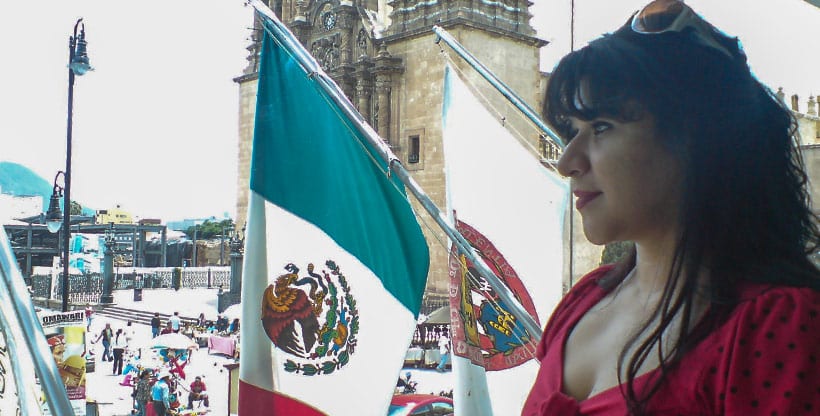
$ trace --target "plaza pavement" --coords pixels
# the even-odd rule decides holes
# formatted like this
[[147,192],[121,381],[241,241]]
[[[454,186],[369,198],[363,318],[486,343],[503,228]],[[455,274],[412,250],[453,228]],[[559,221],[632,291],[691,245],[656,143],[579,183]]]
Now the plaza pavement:
[[[114,301],[117,306],[133,309],[171,314],[176,311],[182,316],[198,317],[201,312],[205,314],[206,319],[215,319],[217,314],[217,289],[182,289],[178,291],[171,289],[147,289],[143,291],[142,301],[133,301],[133,292],[129,290],[114,291]],[[87,387],[88,397],[98,401],[98,411],[100,416],[121,416],[130,415],[132,400],[130,396],[132,388],[119,385],[124,376],[112,376],[112,363],[99,361],[103,351],[101,343],[90,345],[96,355],[96,370],[87,374]],[[187,386],[198,375],[202,375],[210,396],[210,409],[209,416],[228,416],[228,371],[222,365],[235,362],[232,358],[217,354],[209,355],[206,347],[193,352],[190,364],[185,367]],[[417,392],[436,394],[442,391],[451,391],[454,378],[451,372],[441,374],[431,369],[419,369],[411,368],[401,370],[401,375],[408,371],[412,373],[412,380],[418,381]],[[102,316],[94,314],[89,339],[95,339],[106,322],[111,322],[113,330],[126,327],[126,321]],[[133,344],[146,346],[151,341],[151,327],[134,323],[136,338]],[[183,394],[183,403],[187,403],[187,394]]]

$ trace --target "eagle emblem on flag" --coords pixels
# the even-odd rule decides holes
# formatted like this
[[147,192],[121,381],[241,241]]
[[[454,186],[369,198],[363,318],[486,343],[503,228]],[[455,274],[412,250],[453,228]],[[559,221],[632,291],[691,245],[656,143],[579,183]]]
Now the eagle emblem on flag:
[[330,374],[347,364],[355,350],[359,328],[359,314],[347,280],[333,260],[327,260],[322,270],[317,271],[313,263],[308,263],[305,268],[307,272],[300,275],[300,268],[292,262],[284,266],[286,273],[280,275],[265,289],[261,299],[263,327],[268,337],[276,347],[293,357],[284,361],[284,371],[310,376]]

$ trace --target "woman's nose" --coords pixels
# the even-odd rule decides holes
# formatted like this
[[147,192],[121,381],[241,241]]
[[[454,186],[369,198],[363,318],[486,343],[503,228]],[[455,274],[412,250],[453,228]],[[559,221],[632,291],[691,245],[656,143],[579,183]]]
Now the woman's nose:
[[579,176],[586,172],[589,168],[589,163],[582,150],[582,139],[576,135],[576,137],[568,143],[557,163],[557,167],[558,173],[565,177],[571,178]]

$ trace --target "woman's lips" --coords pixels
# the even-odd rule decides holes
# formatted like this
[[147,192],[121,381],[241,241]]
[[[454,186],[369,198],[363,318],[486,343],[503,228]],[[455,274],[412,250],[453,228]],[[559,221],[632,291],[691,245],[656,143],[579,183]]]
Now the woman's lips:
[[597,192],[579,191],[577,190],[572,193],[577,197],[576,202],[576,209],[580,210],[591,201],[601,194],[601,192]]

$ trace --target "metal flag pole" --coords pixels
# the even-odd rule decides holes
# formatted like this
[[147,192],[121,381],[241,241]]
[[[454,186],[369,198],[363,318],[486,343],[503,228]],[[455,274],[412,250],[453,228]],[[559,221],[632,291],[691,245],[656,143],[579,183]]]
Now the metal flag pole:
[[319,85],[338,106],[370,144],[378,151],[380,157],[388,164],[388,174],[395,174],[454,243],[459,251],[476,266],[481,276],[486,278],[501,300],[511,311],[521,325],[536,342],[540,340],[541,328],[497,275],[489,269],[470,244],[455,228],[450,221],[425,193],[379,135],[366,121],[350,102],[332,78],[327,75],[322,68],[289,30],[261,0],[249,0],[248,2],[266,21],[265,28],[271,36],[287,50],[302,67],[306,71],[306,75],[315,79]]
[[0,319],[14,377],[20,406],[21,414],[28,415],[41,414],[39,400],[28,380],[24,376],[31,374],[32,362],[36,374],[44,391],[46,400],[53,415],[73,416],[74,412],[70,403],[63,383],[39,321],[33,308],[29,293],[23,285],[24,280],[11,250],[5,230],[0,227]]
[[444,29],[436,24],[432,29],[438,37],[437,41],[442,40],[452,49],[468,63],[531,121],[543,132],[550,138],[552,142],[562,150],[565,148],[565,144],[558,134],[548,127],[538,115],[520,98],[504,83],[499,79],[485,66],[480,62]]

